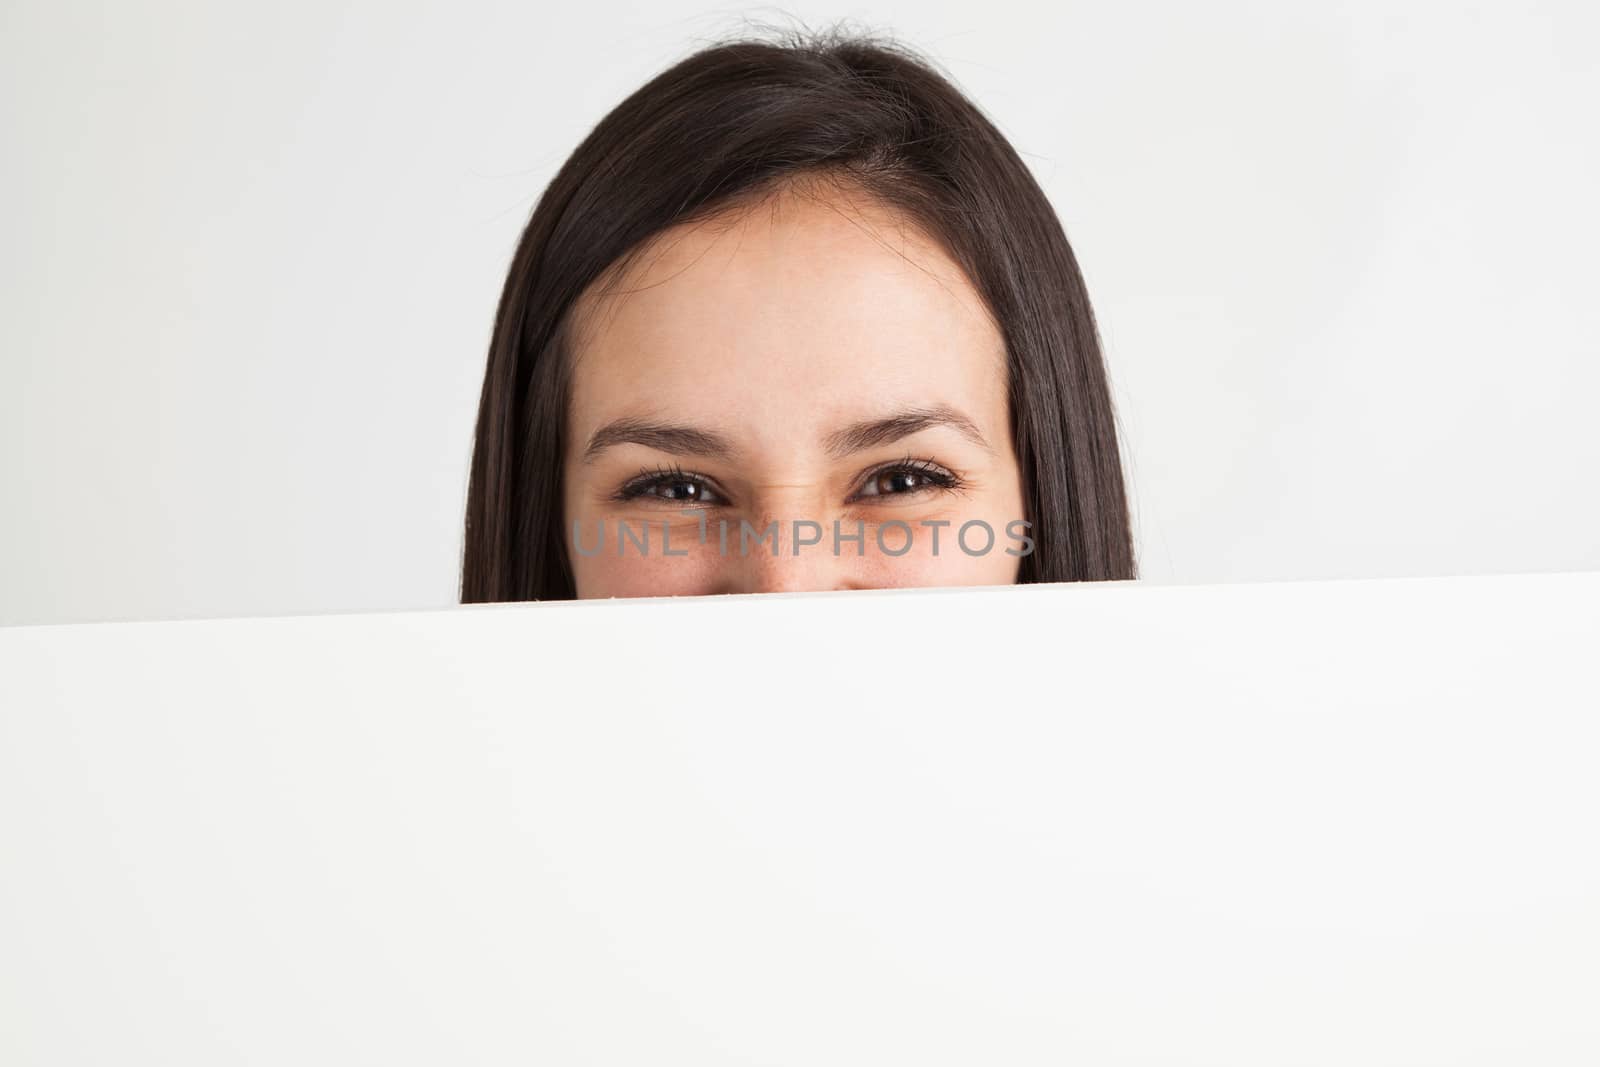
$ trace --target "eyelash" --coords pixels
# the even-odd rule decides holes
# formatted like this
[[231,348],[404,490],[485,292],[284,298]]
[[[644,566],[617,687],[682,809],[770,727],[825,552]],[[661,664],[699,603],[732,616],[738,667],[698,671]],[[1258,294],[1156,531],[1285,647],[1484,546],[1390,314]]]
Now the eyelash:
[[[861,489],[886,475],[903,473],[915,475],[928,481],[928,485],[896,493],[880,493],[874,495],[882,497],[912,496],[925,490],[952,492],[966,489],[966,482],[957,474],[931,460],[909,456],[878,467],[864,475],[848,501],[854,502],[861,498]],[[703,476],[687,471],[675,464],[670,467],[645,468],[616,491],[613,500],[628,501],[649,495],[655,489],[663,485],[683,484],[696,485],[719,496],[725,495],[715,484]]]
[[931,483],[925,486],[899,493],[879,493],[880,496],[910,496],[926,490],[945,492],[956,492],[966,488],[966,482],[957,474],[930,459],[919,458],[908,455],[901,459],[874,469],[861,480],[856,493],[849,500],[854,501],[860,497],[860,489],[887,475],[905,473],[919,476]]
[[690,484],[699,486],[721,496],[720,489],[703,476],[685,471],[675,464],[671,467],[645,468],[621,487],[614,495],[616,501],[626,501],[649,495],[650,491],[661,485],[680,484]]

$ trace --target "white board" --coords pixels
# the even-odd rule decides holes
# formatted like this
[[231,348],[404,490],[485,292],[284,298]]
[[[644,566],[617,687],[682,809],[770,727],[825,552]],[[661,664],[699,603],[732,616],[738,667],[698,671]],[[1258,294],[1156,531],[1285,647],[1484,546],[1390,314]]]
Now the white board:
[[1592,1064],[1600,1061],[1600,680],[1600,573],[1212,586],[1087,585],[487,606],[415,613],[31,627],[0,630],[0,1062],[7,1064],[915,1064]]

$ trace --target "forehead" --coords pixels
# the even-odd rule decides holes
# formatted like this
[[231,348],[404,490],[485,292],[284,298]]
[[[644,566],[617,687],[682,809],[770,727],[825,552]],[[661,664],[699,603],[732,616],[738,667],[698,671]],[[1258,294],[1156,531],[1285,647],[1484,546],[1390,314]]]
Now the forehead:
[[979,294],[943,248],[897,211],[862,193],[831,189],[825,192],[784,192],[735,213],[662,231],[633,261],[586,292],[576,308],[571,429],[576,441],[613,417],[652,414],[690,418],[758,443],[793,446],[795,434],[820,434],[835,422],[899,406],[949,403],[983,423],[1005,418],[1005,343]]

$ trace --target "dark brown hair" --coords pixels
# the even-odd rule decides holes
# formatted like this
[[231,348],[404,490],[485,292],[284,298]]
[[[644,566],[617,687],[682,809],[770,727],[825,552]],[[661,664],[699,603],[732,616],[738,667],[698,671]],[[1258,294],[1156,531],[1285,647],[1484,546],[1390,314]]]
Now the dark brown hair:
[[714,215],[786,185],[824,175],[848,181],[894,207],[939,240],[986,300],[1008,347],[1010,418],[1035,550],[1021,559],[1018,582],[1133,579],[1136,565],[1112,408],[1092,309],[1073,252],[1045,194],[1003,134],[928,60],[898,41],[834,29],[723,41],[682,59],[631,94],[595,126],[557,173],[534,208],[511,264],[496,315],[481,396],[468,488],[461,587],[462,603],[574,598],[576,591],[564,547],[561,474],[569,385],[569,311],[586,287],[665,228]]

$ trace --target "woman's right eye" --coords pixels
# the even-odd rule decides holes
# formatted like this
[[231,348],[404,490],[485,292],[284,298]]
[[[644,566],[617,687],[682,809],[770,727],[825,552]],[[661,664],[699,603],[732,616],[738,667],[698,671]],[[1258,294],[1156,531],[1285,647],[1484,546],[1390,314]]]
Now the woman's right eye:
[[683,473],[657,473],[635,479],[626,484],[618,494],[619,499],[630,500],[645,498],[657,499],[675,504],[715,506],[727,503],[707,481],[695,475]]

